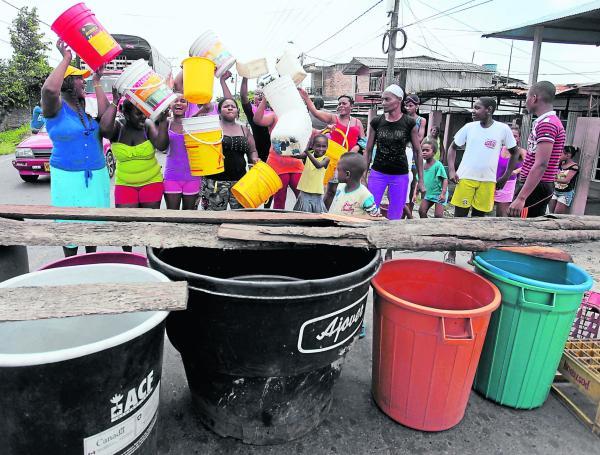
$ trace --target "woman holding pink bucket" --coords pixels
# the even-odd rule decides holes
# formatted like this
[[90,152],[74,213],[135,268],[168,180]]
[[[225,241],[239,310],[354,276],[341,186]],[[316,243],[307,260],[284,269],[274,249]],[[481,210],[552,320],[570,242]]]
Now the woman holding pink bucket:
[[[106,208],[110,206],[110,181],[101,143],[101,131],[97,120],[89,116],[85,111],[85,78],[91,72],[70,66],[73,55],[62,40],[58,40],[57,47],[64,58],[47,78],[42,88],[42,108],[49,136],[53,144],[50,162],[51,188],[51,202],[54,207],[89,207]],[[102,115],[108,104],[106,96],[96,78],[95,88],[98,101],[98,115]],[[64,247],[65,257],[77,254],[77,245]],[[86,247],[87,252],[94,252],[96,247]]]

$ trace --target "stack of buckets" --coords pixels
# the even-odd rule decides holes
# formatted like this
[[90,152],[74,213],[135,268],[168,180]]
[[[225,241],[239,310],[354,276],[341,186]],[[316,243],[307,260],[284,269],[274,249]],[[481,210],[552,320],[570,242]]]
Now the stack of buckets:
[[119,45],[100,23],[90,9],[86,7],[84,3],[78,3],[67,10],[56,19],[51,26],[51,29],[82,59],[86,62],[94,72],[101,66],[111,61],[121,53],[122,49]]
[[312,123],[306,107],[294,83],[289,75],[285,75],[268,83],[264,88],[264,94],[270,104],[278,119],[277,123],[271,132],[271,140],[273,148],[279,155],[290,156],[298,155],[305,151],[312,133]]
[[222,148],[223,133],[218,115],[208,115],[182,119],[184,134],[184,139],[189,161],[191,174],[194,176],[202,176],[218,174],[224,171],[224,159]]
[[464,415],[471,388],[497,403],[515,408],[529,409],[541,406],[546,400],[574,318],[584,293],[592,287],[592,279],[585,271],[573,264],[538,258],[500,250],[491,250],[476,256],[475,263],[477,274],[458,267],[434,261],[413,259],[388,261],[371,283],[375,290],[372,389],[374,399],[383,412],[403,425],[423,431],[441,431],[457,425]]

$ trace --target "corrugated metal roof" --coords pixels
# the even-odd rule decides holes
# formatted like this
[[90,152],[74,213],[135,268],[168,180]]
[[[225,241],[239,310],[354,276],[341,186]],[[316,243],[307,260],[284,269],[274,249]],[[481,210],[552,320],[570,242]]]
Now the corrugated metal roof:
[[[482,66],[471,63],[459,62],[450,62],[425,56],[399,58],[395,59],[394,69],[418,69],[434,71],[443,71],[487,73],[492,73],[494,72]],[[349,75],[355,74],[360,68],[365,67],[372,69],[387,69],[387,58],[365,57],[354,57],[350,63],[344,68],[343,73]]]
[[484,34],[483,37],[501,38],[532,41],[534,37],[534,33],[536,26],[544,26],[543,41],[548,42],[570,44],[575,44],[600,45],[600,0],[593,1],[553,15],[549,15],[528,23],[509,29],[488,34]]
[[[486,96],[498,96],[508,98],[525,98],[529,88],[516,86],[512,87],[508,87],[487,87],[462,89],[456,88],[442,88],[431,90],[421,91],[417,93],[420,98],[432,98],[436,97],[449,98],[475,97]],[[600,84],[594,83],[586,83],[582,84],[556,84],[556,96],[588,96],[579,94],[580,89],[584,88],[600,90]]]

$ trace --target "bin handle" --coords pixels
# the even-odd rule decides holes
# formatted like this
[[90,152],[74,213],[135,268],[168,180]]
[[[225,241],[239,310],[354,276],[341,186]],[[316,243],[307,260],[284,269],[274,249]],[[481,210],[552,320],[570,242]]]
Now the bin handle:
[[[449,318],[441,317],[442,333],[444,343],[452,345],[466,345],[471,343],[475,340],[474,333],[471,318]],[[467,336],[464,336],[464,334],[456,335],[451,334],[450,326],[447,327],[447,321],[463,321],[466,330]]]
[[545,311],[551,311],[555,308],[556,302],[556,294],[554,293],[550,294],[553,295],[549,304],[544,304],[530,301],[526,299],[525,293],[526,289],[522,287],[519,292],[518,303],[519,305],[537,309]]

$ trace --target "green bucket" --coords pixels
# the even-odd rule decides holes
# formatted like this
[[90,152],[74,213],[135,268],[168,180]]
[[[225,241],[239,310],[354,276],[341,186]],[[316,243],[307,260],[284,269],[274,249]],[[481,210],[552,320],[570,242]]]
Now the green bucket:
[[581,303],[584,292],[590,289],[593,283],[592,278],[582,269],[571,263],[564,263],[498,250],[491,250],[477,256],[475,260],[476,270],[499,288],[502,298],[502,304],[492,315],[474,382],[474,389],[487,398],[500,404],[516,408],[531,409],[542,405],[547,397],[577,310]]

